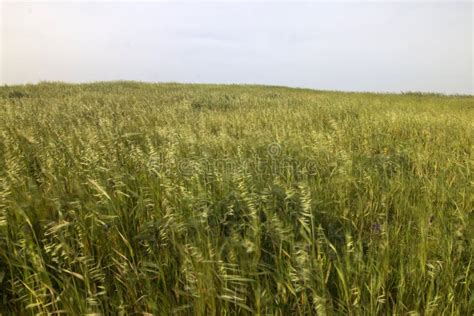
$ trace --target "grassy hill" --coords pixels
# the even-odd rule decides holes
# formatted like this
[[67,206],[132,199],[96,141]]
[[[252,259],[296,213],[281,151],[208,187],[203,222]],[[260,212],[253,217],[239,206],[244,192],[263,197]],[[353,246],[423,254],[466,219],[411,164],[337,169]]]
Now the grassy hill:
[[474,97],[411,93],[399,94],[343,93],[261,86],[158,84],[118,82],[75,85],[52,83],[22,86],[0,87],[0,314],[70,313],[137,314],[307,314],[472,314],[474,310],[473,244],[474,232],[473,175]]

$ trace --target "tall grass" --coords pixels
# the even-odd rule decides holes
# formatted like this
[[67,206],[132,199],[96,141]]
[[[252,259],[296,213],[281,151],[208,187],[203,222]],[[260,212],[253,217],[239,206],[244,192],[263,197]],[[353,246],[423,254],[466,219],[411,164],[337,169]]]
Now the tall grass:
[[474,97],[415,94],[394,95],[313,91],[278,87],[159,84],[118,82],[77,85],[54,83],[0,88],[0,314],[188,314],[205,315],[246,314],[351,314],[435,314],[470,315],[474,313],[473,241],[474,235],[473,179]]

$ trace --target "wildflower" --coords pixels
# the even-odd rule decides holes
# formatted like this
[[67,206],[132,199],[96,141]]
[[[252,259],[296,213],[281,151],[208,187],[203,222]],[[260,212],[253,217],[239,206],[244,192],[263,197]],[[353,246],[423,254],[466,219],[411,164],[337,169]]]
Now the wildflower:
[[382,228],[380,224],[376,222],[374,223],[373,223],[371,227],[373,232],[378,235],[379,234],[381,234],[382,230]]

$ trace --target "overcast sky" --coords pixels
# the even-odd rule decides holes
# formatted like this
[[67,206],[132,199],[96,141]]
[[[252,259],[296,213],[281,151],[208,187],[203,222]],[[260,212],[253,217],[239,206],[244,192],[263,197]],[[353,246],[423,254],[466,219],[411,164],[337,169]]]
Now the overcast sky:
[[228,2],[219,4],[215,2],[91,2],[56,2],[47,3],[27,2],[2,2],[0,49],[1,57],[0,84],[29,83],[44,81],[88,82],[119,79],[164,82],[253,83],[355,91],[424,91],[473,94],[473,6],[471,1],[454,3],[360,2],[337,3],[321,2]]

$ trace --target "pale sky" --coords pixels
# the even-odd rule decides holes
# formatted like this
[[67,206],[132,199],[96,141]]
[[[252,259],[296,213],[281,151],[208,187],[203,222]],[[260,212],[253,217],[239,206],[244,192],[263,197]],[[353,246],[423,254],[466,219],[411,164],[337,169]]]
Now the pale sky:
[[336,90],[390,92],[414,91],[473,94],[473,5],[471,1],[459,2],[339,2],[262,2],[238,1],[221,3],[200,1],[162,2],[71,2],[3,2],[1,7],[0,68],[0,84],[35,83],[41,81],[85,82],[113,80],[134,80],[154,82],[251,83]]

